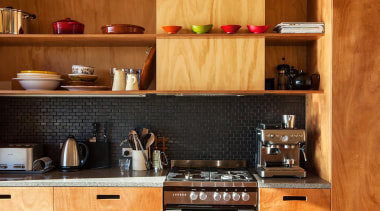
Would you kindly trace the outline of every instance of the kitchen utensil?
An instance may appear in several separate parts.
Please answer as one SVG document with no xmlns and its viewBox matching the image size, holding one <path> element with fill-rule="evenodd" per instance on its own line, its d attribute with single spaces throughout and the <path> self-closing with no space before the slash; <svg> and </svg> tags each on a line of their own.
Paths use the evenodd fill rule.
<svg viewBox="0 0 380 211">
<path fill-rule="evenodd" d="M 139 90 L 137 75 L 136 71 L 132 69 L 128 69 L 130 70 L 126 71 L 126 85 L 125 90 L 128 91 Z"/>
<path fill-rule="evenodd" d="M 277 80 L 278 90 L 286 90 L 288 87 L 289 83 L 289 79 L 287 75 L 287 73 L 289 69 L 289 65 L 287 64 L 285 64 L 285 59 L 283 56 L 282 60 L 283 62 L 284 63 L 277 66 L 278 75 Z"/>
<path fill-rule="evenodd" d="M 17 80 L 20 84 L 25 90 L 30 90 L 34 91 L 39 90 L 52 90 L 56 89 L 59 85 L 62 80 L 63 82 L 63 79 L 45 78 L 13 78 L 13 80 Z"/>
<path fill-rule="evenodd" d="M 320 79 L 320 75 L 317 73 L 310 76 L 303 72 L 302 68 L 300 72 L 300 73 L 294 76 L 292 80 L 293 88 L 293 89 L 300 90 L 306 90 L 311 89 L 318 90 L 319 88 Z"/>
<path fill-rule="evenodd" d="M 236 33 L 241 27 L 241 25 L 222 25 L 221 27 L 225 33 L 229 34 Z"/>
<path fill-rule="evenodd" d="M 113 75 L 113 80 L 112 91 L 124 91 L 126 87 L 126 74 L 124 69 L 114 69 L 113 71 L 114 77 Z"/>
<path fill-rule="evenodd" d="M 155 134 L 151 132 L 150 134 L 149 132 L 149 137 L 146 143 L 146 149 L 148 149 L 149 155 L 149 157 L 151 153 L 150 152 L 150 146 L 154 143 L 155 139 Z"/>
<path fill-rule="evenodd" d="M 53 26 L 53 33 L 56 34 L 83 34 L 84 32 L 84 24 L 74 20 L 69 19 L 71 18 L 65 18 L 67 19 L 59 20 L 57 21 L 52 24 Z"/>
<path fill-rule="evenodd" d="M 181 28 L 182 30 L 182 26 L 162 26 L 163 29 L 169 34 L 176 34 Z"/>
<path fill-rule="evenodd" d="M 111 88 L 107 86 L 84 86 L 78 85 L 74 85 L 72 86 L 61 86 L 61 87 L 70 91 L 93 91 L 108 90 Z"/>
<path fill-rule="evenodd" d="M 286 74 L 288 77 L 288 81 L 289 81 L 288 85 L 288 89 L 291 90 L 295 89 L 294 88 L 293 79 L 298 73 L 298 70 L 293 67 L 295 66 L 291 66 L 287 71 Z"/>
<path fill-rule="evenodd" d="M 107 122 L 103 124 L 105 125 L 103 127 L 104 133 L 104 142 L 107 143 L 108 141 L 109 126 L 109 123 Z"/>
<path fill-rule="evenodd" d="M 270 25 L 264 25 L 260 26 L 252 25 L 247 25 L 248 30 L 253 33 L 263 33 L 267 31 L 269 29 Z"/>
<path fill-rule="evenodd" d="M 127 24 L 110 24 L 108 25 L 102 26 L 101 29 L 103 34 L 144 34 L 145 29 L 142 27 L 137 25 Z"/>
<path fill-rule="evenodd" d="M 152 82 L 156 75 L 156 46 L 152 46 L 148 54 L 147 58 L 145 62 L 141 73 L 140 84 L 140 89 L 143 90 L 147 90 Z"/>
<path fill-rule="evenodd" d="M 76 171 L 80 169 L 79 168 L 83 166 L 87 160 L 89 155 L 89 150 L 86 144 L 85 144 L 81 142 L 77 142 L 74 137 L 70 135 L 66 141 L 64 143 L 62 147 L 61 154 L 60 164 L 61 168 L 60 170 L 64 172 L 72 171 Z M 85 152 L 85 156 L 82 155 L 80 147 L 84 147 L 82 148 Z"/>
<path fill-rule="evenodd" d="M 168 162 L 166 154 L 164 152 L 160 152 L 162 151 L 156 149 L 156 150 L 153 151 L 153 158 L 152 167 L 153 167 L 155 171 L 157 171 L 161 169 L 163 169 L 163 165 L 168 165 Z M 163 155 L 165 159 L 165 161 L 164 163 L 161 159 L 161 155 Z"/>
<path fill-rule="evenodd" d="M 11 8 L 0 8 L 0 33 L 3 34 L 11 34 L 12 32 L 11 23 L 12 19 L 11 12 Z"/>
<path fill-rule="evenodd" d="M 146 158 L 145 159 L 147 151 L 147 150 L 132 150 L 132 166 L 133 170 L 148 170 L 151 168 L 148 168 L 149 165 Z"/>
<path fill-rule="evenodd" d="M 74 81 L 89 81 L 91 82 L 96 80 L 97 78 L 97 76 L 96 75 L 82 74 L 68 74 L 69 78 Z"/>
<path fill-rule="evenodd" d="M 11 20 L 11 33 L 14 34 L 26 34 L 29 32 L 29 28 L 30 22 L 36 18 L 37 17 L 33 14 L 28 13 L 24 11 L 8 7 L 11 8 L 11 17 L 10 22 Z"/>
<path fill-rule="evenodd" d="M 283 128 L 286 129 L 293 129 L 295 124 L 295 117 L 297 116 L 293 115 L 282 115 L 282 120 Z"/>
<path fill-rule="evenodd" d="M 213 26 L 212 24 L 208 24 L 206 25 L 191 25 L 191 28 L 194 33 L 198 34 L 209 33 L 211 30 Z"/>
<path fill-rule="evenodd" d="M 93 75 L 94 73 L 94 67 L 79 65 L 72 65 L 72 74 L 84 74 Z"/>
<path fill-rule="evenodd" d="M 149 133 L 149 129 L 147 128 L 143 128 L 141 133 L 141 137 L 143 137 Z"/>
</svg>

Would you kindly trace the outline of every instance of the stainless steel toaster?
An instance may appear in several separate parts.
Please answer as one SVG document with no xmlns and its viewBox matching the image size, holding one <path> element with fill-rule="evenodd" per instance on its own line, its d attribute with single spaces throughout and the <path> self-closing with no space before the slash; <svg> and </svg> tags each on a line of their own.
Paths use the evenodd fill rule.
<svg viewBox="0 0 380 211">
<path fill-rule="evenodd" d="M 33 161 L 39 158 L 43 157 L 43 148 L 42 144 L 25 144 L 9 144 L 0 146 L 0 171 L 11 170 L 28 171 L 32 171 Z"/>
</svg>

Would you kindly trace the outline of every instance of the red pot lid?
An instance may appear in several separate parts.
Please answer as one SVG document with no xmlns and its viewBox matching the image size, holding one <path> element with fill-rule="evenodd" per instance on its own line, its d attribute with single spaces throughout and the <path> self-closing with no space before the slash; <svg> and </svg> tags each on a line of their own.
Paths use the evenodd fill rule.
<svg viewBox="0 0 380 211">
<path fill-rule="evenodd" d="M 58 23 L 65 22 L 71 24 L 76 24 L 83 25 L 83 24 L 77 21 L 73 20 L 69 19 L 71 18 L 65 18 L 67 19 L 59 20 L 53 23 Z"/>
</svg>

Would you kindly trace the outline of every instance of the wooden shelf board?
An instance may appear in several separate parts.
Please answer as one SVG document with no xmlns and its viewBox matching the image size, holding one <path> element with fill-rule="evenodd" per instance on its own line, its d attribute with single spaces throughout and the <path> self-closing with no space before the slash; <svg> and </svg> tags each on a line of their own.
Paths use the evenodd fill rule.
<svg viewBox="0 0 380 211">
<path fill-rule="evenodd" d="M 156 39 L 156 34 L 24 34 L 20 35 L 6 34 L 0 34 L 0 45 L 5 46 L 107 46 L 150 46 L 155 45 Z"/>
<path fill-rule="evenodd" d="M 288 34 L 274 33 L 263 33 L 259 34 L 247 33 L 237 33 L 235 34 L 217 33 L 197 34 L 191 33 L 193 34 L 158 34 L 156 39 L 192 39 L 196 38 L 200 39 L 204 39 L 227 38 L 265 38 L 267 43 L 286 42 L 300 42 L 311 41 L 318 40 L 325 35 L 322 33 L 294 33 Z"/>
<path fill-rule="evenodd" d="M 322 94 L 324 90 L 261 90 L 245 91 L 229 90 L 207 91 L 159 91 L 153 90 L 131 91 L 70 91 L 62 90 L 40 91 L 13 90 L 12 90 L 0 90 L 0 97 L 8 96 L 29 97 L 37 96 L 44 97 L 76 97 L 74 96 L 83 97 L 144 97 L 149 94 L 160 95 L 190 96 L 225 96 L 254 95 L 269 94 L 292 95 L 317 94 Z"/>
</svg>

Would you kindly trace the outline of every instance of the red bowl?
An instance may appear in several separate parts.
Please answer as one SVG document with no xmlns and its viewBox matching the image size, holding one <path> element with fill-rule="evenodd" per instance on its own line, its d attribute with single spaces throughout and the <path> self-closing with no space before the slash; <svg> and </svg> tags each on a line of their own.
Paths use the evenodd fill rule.
<svg viewBox="0 0 380 211">
<path fill-rule="evenodd" d="M 144 28 L 140 26 L 129 24 L 110 24 L 108 25 L 102 26 L 101 29 L 103 34 L 144 34 L 145 28 Z"/>
<path fill-rule="evenodd" d="M 65 18 L 67 19 L 57 21 L 53 23 L 53 33 L 56 34 L 83 34 L 84 30 L 84 24 L 81 23 L 74 20 L 69 19 L 71 18 Z"/>
<path fill-rule="evenodd" d="M 169 34 L 175 34 L 181 29 L 183 28 L 180 26 L 162 26 L 163 29 Z"/>
<path fill-rule="evenodd" d="M 224 25 L 220 27 L 226 32 L 224 33 L 230 34 L 235 33 L 242 27 L 239 25 Z"/>
<path fill-rule="evenodd" d="M 270 25 L 257 26 L 253 25 L 247 25 L 248 28 L 250 32 L 255 33 L 263 33 L 267 31 L 269 29 Z"/>
</svg>

